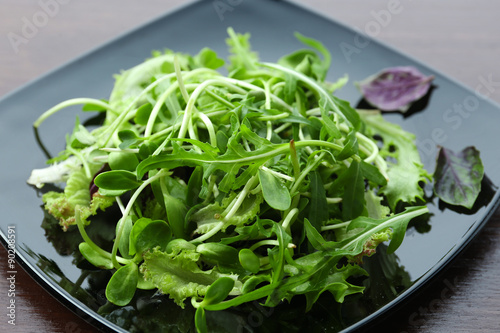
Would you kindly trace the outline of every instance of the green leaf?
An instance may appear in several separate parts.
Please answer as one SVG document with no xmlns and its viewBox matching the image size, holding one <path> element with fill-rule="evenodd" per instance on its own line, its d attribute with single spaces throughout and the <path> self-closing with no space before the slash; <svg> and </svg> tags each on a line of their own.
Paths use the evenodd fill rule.
<svg viewBox="0 0 500 333">
<path fill-rule="evenodd" d="M 261 168 L 258 172 L 260 184 L 261 186 L 263 195 L 265 200 L 272 208 L 283 211 L 287 210 L 290 206 L 291 202 L 290 194 L 288 188 L 275 176 L 269 171 Z"/>
<path fill-rule="evenodd" d="M 378 219 L 387 217 L 390 213 L 390 208 L 386 206 L 381 204 L 383 197 L 376 195 L 373 190 L 368 190 L 365 194 L 365 200 L 366 204 L 367 216 L 373 218 Z"/>
<path fill-rule="evenodd" d="M 115 197 L 105 197 L 95 193 L 91 198 L 89 189 L 91 180 L 86 174 L 84 168 L 79 168 L 72 172 L 67 180 L 64 192 L 58 192 L 50 191 L 44 194 L 42 199 L 45 204 L 44 208 L 57 219 L 65 231 L 71 225 L 75 224 L 75 210 L 78 205 L 80 208 L 80 215 L 85 225 L 89 223 L 86 218 L 96 214 L 100 210 L 104 210 L 112 205 L 115 201 Z M 91 166 L 91 172 L 97 172 L 98 166 Z"/>
<path fill-rule="evenodd" d="M 213 69 L 217 69 L 225 64 L 224 60 L 218 57 L 216 52 L 208 48 L 203 48 L 194 58 L 200 67 L 203 67 Z"/>
<path fill-rule="evenodd" d="M 222 302 L 227 297 L 234 287 L 235 283 L 234 279 L 224 276 L 219 278 L 210 285 L 201 304 L 201 308 L 206 305 L 216 304 Z"/>
<path fill-rule="evenodd" d="M 387 185 L 387 179 L 380 173 L 379 169 L 375 166 L 365 162 L 366 161 L 361 161 L 359 166 L 362 174 L 367 179 L 378 185 L 382 186 Z"/>
<path fill-rule="evenodd" d="M 479 151 L 472 146 L 464 149 L 458 153 L 453 152 L 452 150 L 441 147 L 438 154 L 437 163 L 434 174 L 434 191 L 439 198 L 445 202 L 454 205 L 461 205 L 471 210 L 481 190 L 481 184 L 484 174 L 484 168 L 481 160 Z"/>
<path fill-rule="evenodd" d="M 346 142 L 344 142 L 344 147 L 340 153 L 336 156 L 336 159 L 340 161 L 344 160 L 358 153 L 358 143 L 355 130 L 348 133 Z"/>
<path fill-rule="evenodd" d="M 73 132 L 75 139 L 76 139 L 83 145 L 88 146 L 92 145 L 97 141 L 94 137 L 84 126 L 80 125 L 78 127 L 78 131 Z"/>
<path fill-rule="evenodd" d="M 175 251 L 170 254 L 156 250 L 144 253 L 144 262 L 141 266 L 141 270 L 147 279 L 153 282 L 162 293 L 169 295 L 178 305 L 184 308 L 184 300 L 188 297 L 199 297 L 205 295 L 210 285 L 219 278 L 225 276 L 233 278 L 236 282 L 236 276 L 221 273 L 214 269 L 208 271 L 204 271 L 200 269 L 197 263 L 201 255 L 193 250 L 183 249 L 179 251 Z M 238 291 L 241 286 L 241 282 L 237 281 L 234 288 Z"/>
<path fill-rule="evenodd" d="M 251 276 L 248 280 L 246 280 L 242 287 L 242 294 L 245 294 L 254 291 L 256 287 L 260 284 L 264 282 L 271 282 L 271 279 L 269 275 L 259 274 L 260 275 L 255 275 Z"/>
<path fill-rule="evenodd" d="M 187 195 L 186 199 L 186 203 L 190 208 L 197 204 L 199 197 L 203 184 L 203 167 L 196 167 L 190 177 L 188 183 Z"/>
<path fill-rule="evenodd" d="M 133 262 L 131 262 L 124 266 L 123 266 L 116 271 L 108 282 L 105 293 L 108 300 L 112 303 L 119 306 L 124 306 L 128 304 L 132 299 L 135 293 L 138 281 L 138 266 Z"/>
<path fill-rule="evenodd" d="M 165 177 L 160 180 L 160 184 L 153 184 L 153 191 L 160 191 L 156 195 L 157 199 L 163 204 L 167 215 L 167 219 L 175 238 L 186 238 L 185 218 L 188 210 L 184 201 L 186 197 L 186 185 L 180 185 L 177 181 L 170 177 Z"/>
<path fill-rule="evenodd" d="M 360 169 L 360 163 L 353 160 L 348 170 L 342 175 L 346 177 L 344 181 L 346 185 L 344 188 L 344 194 L 342 198 L 342 216 L 345 221 L 353 219 L 361 215 L 364 209 L 365 203 L 364 197 L 365 187 L 364 179 Z"/>
<path fill-rule="evenodd" d="M 317 229 L 310 223 L 308 219 L 304 219 L 304 228 L 305 226 L 306 235 L 313 248 L 317 250 L 322 250 L 324 249 L 324 245 L 326 242 Z"/>
<path fill-rule="evenodd" d="M 255 274 L 257 274 L 260 270 L 260 261 L 256 254 L 255 253 L 249 249 L 245 248 L 244 248 L 239 251 L 239 261 L 243 268 Z"/>
<path fill-rule="evenodd" d="M 380 189 L 380 193 L 386 196 L 390 207 L 394 211 L 398 202 L 411 203 L 416 203 L 418 199 L 423 201 L 424 192 L 419 183 L 428 181 L 431 177 L 423 167 L 415 142 L 415 135 L 405 131 L 398 125 L 387 122 L 379 113 L 368 112 L 360 114 L 366 125 L 367 132 L 372 136 L 378 135 L 383 139 L 383 146 L 379 154 L 387 158 L 390 157 L 392 161 L 388 161 L 388 183 Z"/>
<path fill-rule="evenodd" d="M 343 241 L 343 248 L 352 249 L 355 254 L 361 249 L 360 245 L 364 244 L 375 234 L 383 231 L 388 228 L 392 228 L 392 238 L 388 248 L 388 253 L 392 253 L 399 247 L 403 240 L 407 226 L 410 220 L 418 216 L 428 213 L 428 208 L 424 206 L 408 207 L 404 212 L 388 217 L 381 219 L 374 219 L 361 216 L 351 222 L 348 227 L 348 230 L 352 230 L 356 228 L 364 228 L 364 231 L 358 233 L 353 237 Z"/>
<path fill-rule="evenodd" d="M 208 327 L 207 325 L 205 311 L 203 307 L 199 307 L 196 309 L 195 316 L 195 325 L 197 333 L 208 333 Z"/>
<path fill-rule="evenodd" d="M 146 218 L 141 218 L 135 222 L 130 233 L 130 255 L 137 253 L 141 254 L 148 250 L 158 247 L 162 250 L 165 250 L 172 236 L 170 227 L 165 221 L 157 220 L 153 220 Z"/>
<path fill-rule="evenodd" d="M 305 36 L 297 32 L 296 31 L 295 37 L 303 43 L 313 48 L 321 53 L 323 57 L 323 61 L 317 61 L 312 64 L 313 73 L 318 81 L 323 81 L 325 78 L 328 70 L 330 66 L 331 61 L 331 57 L 330 53 L 326 47 L 320 42 L 314 39 Z"/>
<path fill-rule="evenodd" d="M 112 170 L 124 170 L 133 172 L 136 168 L 139 163 L 139 161 L 136 154 L 125 152 L 111 152 L 108 156 L 108 164 Z"/>
<path fill-rule="evenodd" d="M 152 111 L 153 107 L 150 103 L 147 103 L 138 108 L 135 115 L 134 120 L 135 123 L 141 125 L 147 125 L 148 122 Z"/>
<path fill-rule="evenodd" d="M 131 130 L 123 130 L 118 132 L 118 136 L 121 141 L 129 141 L 136 140 L 140 139 L 137 134 L 137 133 Z"/>
<path fill-rule="evenodd" d="M 320 230 L 321 226 L 327 221 L 329 217 L 328 210 L 328 206 L 324 186 L 321 177 L 318 172 L 314 171 L 309 174 L 310 184 L 311 198 L 309 208 L 309 220 L 316 230 Z"/>
<path fill-rule="evenodd" d="M 355 130 L 358 132 L 361 126 L 361 119 L 359 113 L 353 108 L 351 106 L 349 102 L 341 99 L 335 96 L 331 95 L 330 98 L 331 96 L 332 101 L 336 104 L 340 111 L 350 123 Z"/>
<path fill-rule="evenodd" d="M 327 131 L 331 137 L 337 139 L 341 137 L 341 134 L 337 126 L 333 120 L 330 116 L 329 113 L 331 110 L 330 105 L 330 101 L 326 98 L 322 96 L 319 101 L 319 105 L 321 113 L 321 115 L 324 125 L 324 127 Z"/>
<path fill-rule="evenodd" d="M 334 268 L 334 273 L 326 270 L 321 270 L 319 274 L 313 275 L 311 280 L 305 285 L 297 289 L 306 288 L 305 294 L 307 303 L 306 307 L 306 311 L 309 311 L 322 293 L 328 291 L 333 295 L 335 300 L 339 303 L 343 303 L 345 297 L 349 295 L 363 292 L 365 288 L 362 286 L 357 286 L 345 281 L 350 277 L 354 275 L 369 275 L 360 266 L 354 265 L 347 265 L 340 268 Z"/>
<path fill-rule="evenodd" d="M 227 44 L 229 48 L 230 56 L 228 57 L 230 61 L 228 65 L 228 69 L 230 73 L 238 71 L 248 71 L 257 69 L 256 62 L 257 64 L 258 57 L 255 52 L 251 51 L 251 47 L 249 41 L 250 35 L 249 33 L 243 34 L 236 34 L 232 28 L 228 28 L 227 30 L 230 38 L 226 39 Z"/>
<path fill-rule="evenodd" d="M 238 251 L 231 246 L 220 243 L 202 243 L 196 247 L 196 252 L 200 253 L 202 260 L 209 263 L 213 265 L 232 265 L 238 262 Z"/>
<path fill-rule="evenodd" d="M 129 246 L 130 234 L 133 227 L 132 221 L 132 217 L 131 216 L 127 216 L 123 221 L 124 225 L 118 249 L 119 249 L 120 253 L 124 258 L 128 258 L 129 256 Z M 117 229 L 119 225 L 120 224 L 117 224 Z"/>
<path fill-rule="evenodd" d="M 80 252 L 84 257 L 90 263 L 96 267 L 103 269 L 112 269 L 113 265 L 111 259 L 107 258 L 104 257 L 100 254 L 87 243 L 83 242 L 79 244 L 79 250 Z"/>
<path fill-rule="evenodd" d="M 140 186 L 143 182 L 137 181 L 136 175 L 130 171 L 120 170 L 115 170 L 111 171 L 105 172 L 99 174 L 94 180 L 95 185 L 106 190 L 131 190 L 136 188 Z"/>
<path fill-rule="evenodd" d="M 99 105 L 89 103 L 86 104 L 82 106 L 82 111 L 86 112 L 91 111 L 96 111 L 98 112 L 107 111 L 106 109 Z M 109 102 L 103 99 L 101 101 L 105 103 Z"/>
</svg>

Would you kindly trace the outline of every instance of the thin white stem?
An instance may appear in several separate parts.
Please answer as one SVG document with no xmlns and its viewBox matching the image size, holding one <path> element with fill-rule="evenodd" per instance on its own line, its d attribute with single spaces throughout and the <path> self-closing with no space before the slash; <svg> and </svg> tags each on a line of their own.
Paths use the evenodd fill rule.
<svg viewBox="0 0 500 333">
<path fill-rule="evenodd" d="M 245 185 L 243 189 L 233 201 L 232 204 L 228 208 L 229 210 L 226 214 L 226 210 L 222 215 L 224 216 L 224 221 L 227 221 L 231 219 L 240 207 L 243 201 L 246 197 L 249 192 L 254 185 L 257 180 L 257 176 L 253 176 Z"/>
<path fill-rule="evenodd" d="M 164 176 L 168 174 L 165 170 L 161 170 L 155 175 L 151 177 L 142 183 L 137 189 L 131 197 L 122 215 L 122 218 L 118 222 L 118 224 L 115 241 L 113 245 L 112 252 L 112 260 L 114 268 L 119 268 L 120 266 L 116 258 L 121 236 L 122 236 L 125 223 L 124 222 L 125 218 L 129 215 L 133 205 L 142 191 L 150 184 L 155 181 L 159 178 Z"/>
<path fill-rule="evenodd" d="M 190 241 L 190 243 L 200 243 L 210 238 L 215 235 L 215 234 L 221 230 L 225 223 L 224 221 L 221 221 L 213 228 L 208 232 L 199 237 L 196 238 Z"/>
<path fill-rule="evenodd" d="M 336 224 L 323 226 L 321 227 L 321 231 L 333 230 L 346 227 L 352 222 L 350 221 L 345 222 Z"/>
<path fill-rule="evenodd" d="M 284 179 L 291 182 L 295 181 L 295 178 L 281 173 L 268 168 L 263 165 L 259 167 L 261 168 L 260 169 L 267 171 L 271 173 L 277 177 Z"/>
<path fill-rule="evenodd" d="M 282 224 L 282 226 L 285 231 L 288 230 L 288 229 L 293 218 L 297 215 L 299 211 L 298 208 L 293 208 L 287 215 L 284 220 Z"/>
<path fill-rule="evenodd" d="M 117 112 L 111 108 L 109 104 L 100 100 L 89 98 L 76 98 L 74 99 L 70 99 L 60 103 L 51 108 L 45 112 L 34 122 L 33 127 L 37 128 L 48 118 L 59 111 L 70 106 L 85 104 L 92 104 L 103 108 L 112 112 L 116 114 Z"/>
</svg>

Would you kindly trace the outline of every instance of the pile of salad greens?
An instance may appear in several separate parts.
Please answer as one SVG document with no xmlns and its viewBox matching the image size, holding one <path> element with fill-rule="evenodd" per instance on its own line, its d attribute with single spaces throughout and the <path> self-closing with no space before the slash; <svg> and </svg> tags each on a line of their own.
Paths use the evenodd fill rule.
<svg viewBox="0 0 500 333">
<path fill-rule="evenodd" d="M 226 63 L 207 47 L 194 56 L 169 51 L 154 52 L 151 59 L 118 75 L 109 100 L 78 98 L 62 102 L 43 114 L 33 125 L 37 128 L 50 116 L 70 106 L 83 105 L 83 111 L 103 112 L 103 126 L 90 130 L 77 119 L 73 131 L 66 139 L 66 149 L 49 161 L 46 169 L 34 170 L 28 182 L 39 187 L 47 183 L 65 183 L 63 190 L 43 194 L 45 209 L 58 220 L 63 229 L 78 228 L 84 241 L 78 246 L 81 253 L 92 265 L 114 272 L 106 288 L 107 301 L 120 306 L 128 305 L 137 289 L 155 289 L 173 299 L 181 307 L 196 307 L 195 323 L 199 332 L 207 331 L 205 312 L 221 310 L 257 300 L 270 307 L 304 294 L 308 311 L 323 292 L 329 292 L 337 302 L 342 302 L 346 296 L 363 292 L 364 287 L 352 282 L 368 274 L 362 267 L 363 258 L 372 255 L 380 243 L 388 242 L 388 252 L 394 252 L 402 242 L 410 219 L 428 213 L 421 184 L 432 180 L 432 176 L 424 169 L 412 134 L 385 120 L 377 110 L 357 110 L 332 94 L 348 82 L 344 77 L 333 83 L 324 81 L 332 58 L 321 42 L 296 34 L 297 38 L 309 48 L 284 56 L 275 63 L 261 62 L 250 47 L 248 34 L 238 34 L 228 28 L 230 54 L 224 75 L 216 70 Z M 91 217 L 113 205 L 119 206 L 122 215 L 116 217 L 116 234 L 112 248 L 101 248 L 85 233 Z"/>
</svg>

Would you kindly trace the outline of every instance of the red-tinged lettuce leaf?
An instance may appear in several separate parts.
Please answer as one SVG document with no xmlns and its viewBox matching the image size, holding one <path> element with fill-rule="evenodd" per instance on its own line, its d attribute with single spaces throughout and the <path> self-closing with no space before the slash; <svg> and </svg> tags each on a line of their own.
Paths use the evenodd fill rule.
<svg viewBox="0 0 500 333">
<path fill-rule="evenodd" d="M 383 70 L 377 74 L 367 78 L 357 84 L 357 85 L 366 101 L 373 106 L 384 111 L 395 111 L 399 110 L 406 113 L 411 104 L 426 95 L 430 87 L 434 76 L 426 76 L 413 67 L 391 67 Z"/>
<path fill-rule="evenodd" d="M 484 173 L 484 168 L 481 160 L 479 151 L 474 147 L 470 146 L 458 153 L 456 153 L 451 150 L 441 147 L 438 155 L 436 168 L 434 174 L 434 191 L 439 198 L 445 202 L 454 205 L 461 205 L 471 210 L 481 190 L 481 184 Z"/>
</svg>

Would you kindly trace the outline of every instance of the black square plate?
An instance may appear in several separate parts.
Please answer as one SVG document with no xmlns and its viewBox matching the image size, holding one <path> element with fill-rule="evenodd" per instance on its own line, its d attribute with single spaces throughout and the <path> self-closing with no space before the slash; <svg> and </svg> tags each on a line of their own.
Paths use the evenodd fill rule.
<svg viewBox="0 0 500 333">
<path fill-rule="evenodd" d="M 275 61 L 283 55 L 302 47 L 293 35 L 296 31 L 321 41 L 332 53 L 332 67 L 328 78 L 333 81 L 347 72 L 351 82 L 337 94 L 355 105 L 362 99 L 352 83 L 391 66 L 415 66 L 426 75 L 435 74 L 434 90 L 420 110 L 405 116 L 398 114 L 384 115 L 391 121 L 416 134 L 418 147 L 427 170 L 433 171 L 438 144 L 457 150 L 473 145 L 480 150 L 487 178 L 480 199 L 471 211 L 458 211 L 435 200 L 428 205 L 433 217 L 425 224 L 410 227 L 403 243 L 394 256 L 379 255 L 370 261 L 370 282 L 366 293 L 361 297 L 353 297 L 340 306 L 327 297 L 319 300 L 319 305 L 306 315 L 299 300 L 272 312 L 259 306 L 214 314 L 211 318 L 218 332 L 233 332 L 238 330 L 277 331 L 286 326 L 289 331 L 298 332 L 307 327 L 311 331 L 351 330 L 365 325 L 394 309 L 431 279 L 471 241 L 495 210 L 500 200 L 495 184 L 500 184 L 500 155 L 494 143 L 500 142 L 500 111 L 498 106 L 422 64 L 358 33 L 351 29 L 285 1 L 253 0 L 236 2 L 235 10 L 225 12 L 223 17 L 215 15 L 212 1 L 200 1 L 164 16 L 68 64 L 0 100 L 0 142 L 5 143 L 0 166 L 0 203 L 2 240 L 6 246 L 8 226 L 15 226 L 18 259 L 27 271 L 52 294 L 75 312 L 101 329 L 108 331 L 124 331 L 116 323 L 139 325 L 144 322 L 157 323 L 158 327 L 187 327 L 184 319 L 192 320 L 192 314 L 180 312 L 169 304 L 147 303 L 148 294 L 134 305 L 105 318 L 95 312 L 104 302 L 103 293 L 108 275 L 73 265 L 72 247 L 76 241 L 59 236 L 56 230 L 45 231 L 41 226 L 44 216 L 39 194 L 25 183 L 32 169 L 43 167 L 46 158 L 35 140 L 31 123 L 44 111 L 63 100 L 76 97 L 107 98 L 113 86 L 113 74 L 142 62 L 154 50 L 168 48 L 179 52 L 196 53 L 203 47 L 211 47 L 223 57 L 227 55 L 225 42 L 227 26 L 231 26 L 238 32 L 250 32 L 253 47 L 263 61 Z M 64 134 L 72 130 L 76 109 L 44 122 L 40 132 L 44 143 L 53 154 L 64 147 Z M 462 106 L 461 112 L 453 112 L 452 107 L 456 102 Z M 357 46 L 358 53 L 349 54 L 349 46 Z M 392 270 L 384 269 L 389 261 Z"/>
</svg>

